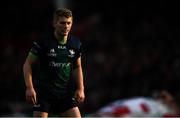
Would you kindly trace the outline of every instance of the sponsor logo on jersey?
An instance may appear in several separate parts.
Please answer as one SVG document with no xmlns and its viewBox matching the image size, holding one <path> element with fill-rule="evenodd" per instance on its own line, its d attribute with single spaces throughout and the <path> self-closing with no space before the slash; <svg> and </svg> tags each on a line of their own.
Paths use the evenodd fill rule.
<svg viewBox="0 0 180 118">
<path fill-rule="evenodd" d="M 56 54 L 54 49 L 50 49 L 49 53 L 46 54 L 51 57 L 56 57 L 58 55 Z"/>
<path fill-rule="evenodd" d="M 66 49 L 66 46 L 58 46 L 58 49 Z"/>
<path fill-rule="evenodd" d="M 33 106 L 37 108 L 38 106 L 38 108 L 42 105 L 38 104 L 36 104 Z"/>
<path fill-rule="evenodd" d="M 54 67 L 66 67 L 70 66 L 70 63 L 59 63 L 52 61 L 49 63 L 49 66 Z"/>
</svg>

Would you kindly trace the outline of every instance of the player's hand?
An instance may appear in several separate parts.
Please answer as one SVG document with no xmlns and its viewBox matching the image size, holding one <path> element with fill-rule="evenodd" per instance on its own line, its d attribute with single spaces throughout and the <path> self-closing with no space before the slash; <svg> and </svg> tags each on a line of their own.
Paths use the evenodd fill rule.
<svg viewBox="0 0 180 118">
<path fill-rule="evenodd" d="M 85 97 L 84 90 L 77 89 L 75 93 L 74 97 L 78 103 L 82 103 L 84 101 Z"/>
<path fill-rule="evenodd" d="M 37 101 L 36 100 L 36 93 L 34 89 L 35 88 L 26 88 L 26 100 L 33 105 L 35 105 Z"/>
</svg>

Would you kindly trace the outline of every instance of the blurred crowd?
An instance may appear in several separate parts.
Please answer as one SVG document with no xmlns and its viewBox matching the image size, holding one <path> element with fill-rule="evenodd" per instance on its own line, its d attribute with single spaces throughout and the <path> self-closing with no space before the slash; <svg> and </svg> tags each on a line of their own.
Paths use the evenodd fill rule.
<svg viewBox="0 0 180 118">
<path fill-rule="evenodd" d="M 114 100 L 122 98 L 127 98 L 137 96 L 147 96 L 151 94 L 151 90 L 173 81 L 177 84 L 173 86 L 178 86 L 180 74 L 180 49 L 179 45 L 180 41 L 180 27 L 177 14 L 178 12 L 178 8 L 174 6 L 175 4 L 156 3 L 140 5 L 139 3 L 122 3 L 117 6 L 115 2 L 110 4 L 105 2 L 104 5 L 93 6 L 93 1 L 89 1 L 85 4 L 82 0 L 77 0 L 72 7 L 75 19 L 72 34 L 77 35 L 81 40 L 83 44 L 83 50 L 82 61 L 84 74 L 86 97 L 86 101 L 79 107 L 84 115 L 95 111 L 102 106 Z M 44 35 L 51 29 L 51 20 L 54 6 L 51 0 L 34 0 L 22 1 L 13 1 L 9 5 L 7 0 L 4 4 L 4 8 L 1 26 L 1 36 L 0 51 L 1 55 L 0 62 L 0 85 L 1 89 L 0 106 L 0 116 L 11 114 L 12 116 L 17 114 L 26 116 L 30 115 L 31 110 L 29 105 L 25 102 L 25 87 L 22 72 L 22 66 L 33 40 L 37 40 L 39 36 Z M 88 5 L 92 5 L 92 9 L 87 7 Z"/>
</svg>

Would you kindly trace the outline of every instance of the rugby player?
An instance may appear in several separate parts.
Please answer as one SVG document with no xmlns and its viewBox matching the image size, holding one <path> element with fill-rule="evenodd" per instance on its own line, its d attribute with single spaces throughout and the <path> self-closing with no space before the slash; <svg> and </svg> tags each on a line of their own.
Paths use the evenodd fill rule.
<svg viewBox="0 0 180 118">
<path fill-rule="evenodd" d="M 26 87 L 26 100 L 32 104 L 33 108 L 33 117 L 47 117 L 50 112 L 59 114 L 60 116 L 77 117 L 81 117 L 80 109 L 79 111 L 78 104 L 83 102 L 85 98 L 84 90 L 83 75 L 81 63 L 81 44 L 80 40 L 76 37 L 70 35 L 70 31 L 73 23 L 73 18 L 72 11 L 68 9 L 64 8 L 59 8 L 54 12 L 53 23 L 53 32 L 49 35 L 41 38 L 33 42 L 32 47 L 30 50 L 23 66 L 23 70 L 25 83 Z M 74 72 L 76 76 L 74 81 L 72 74 Z M 34 73 L 33 67 L 38 67 Z M 39 66 L 33 66 L 37 64 Z"/>
</svg>

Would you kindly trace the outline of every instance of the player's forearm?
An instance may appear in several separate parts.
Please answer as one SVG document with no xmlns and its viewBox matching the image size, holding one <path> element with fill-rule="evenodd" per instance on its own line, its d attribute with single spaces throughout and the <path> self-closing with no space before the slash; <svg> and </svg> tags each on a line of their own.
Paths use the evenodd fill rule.
<svg viewBox="0 0 180 118">
<path fill-rule="evenodd" d="M 32 72 L 31 65 L 26 61 L 23 67 L 24 78 L 25 82 L 26 88 L 33 88 L 32 76 Z"/>
<path fill-rule="evenodd" d="M 79 65 L 76 71 L 77 71 L 77 85 L 78 89 L 83 90 L 84 90 L 84 84 L 83 80 L 84 82 L 83 77 L 82 67 L 80 66 Z"/>
</svg>

